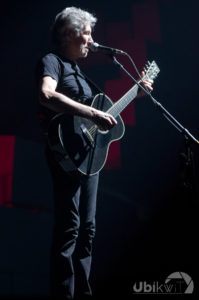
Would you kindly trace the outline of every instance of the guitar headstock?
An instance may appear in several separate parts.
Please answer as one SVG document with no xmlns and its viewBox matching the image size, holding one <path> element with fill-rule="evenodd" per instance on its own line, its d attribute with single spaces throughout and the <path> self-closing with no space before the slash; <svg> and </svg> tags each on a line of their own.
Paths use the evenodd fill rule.
<svg viewBox="0 0 199 300">
<path fill-rule="evenodd" d="M 154 79 L 155 79 L 160 71 L 160 70 L 155 61 L 152 61 L 151 63 L 148 61 L 145 68 L 144 67 L 145 77 L 146 77 L 153 80 Z"/>
</svg>

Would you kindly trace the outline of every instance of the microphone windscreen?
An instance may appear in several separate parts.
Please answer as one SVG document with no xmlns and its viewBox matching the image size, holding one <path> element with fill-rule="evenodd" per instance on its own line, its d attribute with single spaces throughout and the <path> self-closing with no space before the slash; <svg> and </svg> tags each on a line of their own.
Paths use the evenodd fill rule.
<svg viewBox="0 0 199 300">
<path fill-rule="evenodd" d="M 89 49 L 94 52 L 98 51 L 98 48 L 99 44 L 95 42 L 89 45 Z"/>
</svg>

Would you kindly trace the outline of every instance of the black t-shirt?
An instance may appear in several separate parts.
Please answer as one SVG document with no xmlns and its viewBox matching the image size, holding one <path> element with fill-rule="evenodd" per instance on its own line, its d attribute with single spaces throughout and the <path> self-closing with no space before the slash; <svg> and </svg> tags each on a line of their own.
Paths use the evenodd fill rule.
<svg viewBox="0 0 199 300">
<path fill-rule="evenodd" d="M 66 59 L 53 53 L 49 53 L 42 58 L 39 62 L 37 67 L 36 74 L 37 83 L 39 84 L 40 80 L 45 76 L 49 76 L 57 81 L 57 86 L 56 91 L 61 93 L 76 101 L 83 103 L 89 103 L 90 101 L 97 92 L 89 81 L 82 73 L 79 68 L 77 64 L 72 61 Z M 57 113 L 43 106 L 40 106 L 40 115 L 41 119 L 47 126 L 48 121 Z"/>
</svg>

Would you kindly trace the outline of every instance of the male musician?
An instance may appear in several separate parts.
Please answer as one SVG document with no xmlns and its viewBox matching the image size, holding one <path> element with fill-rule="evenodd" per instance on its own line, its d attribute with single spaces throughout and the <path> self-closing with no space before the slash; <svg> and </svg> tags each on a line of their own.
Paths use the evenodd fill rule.
<svg viewBox="0 0 199 300">
<path fill-rule="evenodd" d="M 52 152 L 48 147 L 46 153 L 48 163 L 52 176 L 54 191 L 54 227 L 51 257 L 51 285 L 53 295 L 58 299 L 73 299 L 74 297 L 86 299 L 92 295 L 89 279 L 91 264 L 92 243 L 95 233 L 95 225 L 96 203 L 99 173 L 92 176 L 82 175 L 77 170 L 68 172 L 64 171 L 56 161 Z M 63 10 L 56 16 L 52 31 L 52 38 L 54 50 L 43 57 L 38 65 L 37 76 L 39 83 L 40 102 L 44 118 L 43 123 L 47 126 L 51 117 L 60 112 L 72 115 L 77 115 L 88 119 L 92 121 L 102 130 L 109 130 L 118 123 L 113 116 L 107 113 L 96 109 L 85 104 L 98 92 L 90 82 L 81 72 L 77 64 L 77 59 L 87 57 L 89 50 L 89 45 L 93 43 L 92 35 L 92 29 L 95 25 L 97 19 L 93 15 L 86 11 L 73 7 L 68 7 Z M 144 80 L 145 86 L 151 91 L 152 80 Z M 68 141 L 68 143 L 73 143 L 73 141 Z"/>
</svg>

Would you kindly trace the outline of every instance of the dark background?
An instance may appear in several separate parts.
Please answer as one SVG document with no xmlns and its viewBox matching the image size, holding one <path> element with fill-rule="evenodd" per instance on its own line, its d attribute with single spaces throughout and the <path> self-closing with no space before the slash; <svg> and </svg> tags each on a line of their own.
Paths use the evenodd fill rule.
<svg viewBox="0 0 199 300">
<path fill-rule="evenodd" d="M 49 255 L 53 217 L 53 208 L 51 178 L 44 159 L 44 146 L 41 140 L 41 133 L 37 117 L 37 94 L 34 81 L 34 69 L 38 59 L 49 50 L 49 29 L 56 14 L 66 6 L 77 6 L 95 13 L 99 20 L 93 35 L 94 39 L 100 43 L 125 50 L 125 35 L 133 41 L 143 41 L 145 57 L 131 49 L 127 48 L 139 68 L 146 59 L 155 60 L 160 67 L 161 71 L 154 84 L 154 97 L 197 138 L 199 137 L 198 106 L 198 1 L 149 0 L 112 2 L 104 1 L 26 1 L 1 1 L 1 86 L 0 135 L 15 135 L 14 164 L 12 190 L 12 202 L 10 206 L 0 205 L 0 296 L 49 297 Z M 120 143 L 119 168 L 105 167 L 101 173 L 98 199 L 97 222 L 97 232 L 93 251 L 93 266 L 91 279 L 95 295 L 132 295 L 133 284 L 138 281 L 163 282 L 170 273 L 181 271 L 186 273 L 193 278 L 196 288 L 197 260 L 196 250 L 198 209 L 198 158 L 199 150 L 196 144 L 191 144 L 191 161 L 186 161 L 187 149 L 184 137 L 162 115 L 154 106 L 149 98 L 145 97 L 135 102 L 134 126 L 126 125 L 126 132 Z M 117 67 L 109 60 L 101 54 L 91 54 L 86 62 L 80 63 L 85 72 L 104 89 L 107 81 L 118 79 L 122 76 Z M 124 25 L 128 24 L 129 32 L 116 31 Z M 115 29 L 111 44 L 108 33 L 110 28 Z M 132 72 L 132 67 L 128 61 L 124 60 L 125 66 Z M 154 24 L 153 8 L 158 18 Z M 139 19 L 139 29 L 134 22 Z M 105 90 L 111 98 L 112 91 Z"/>
</svg>

